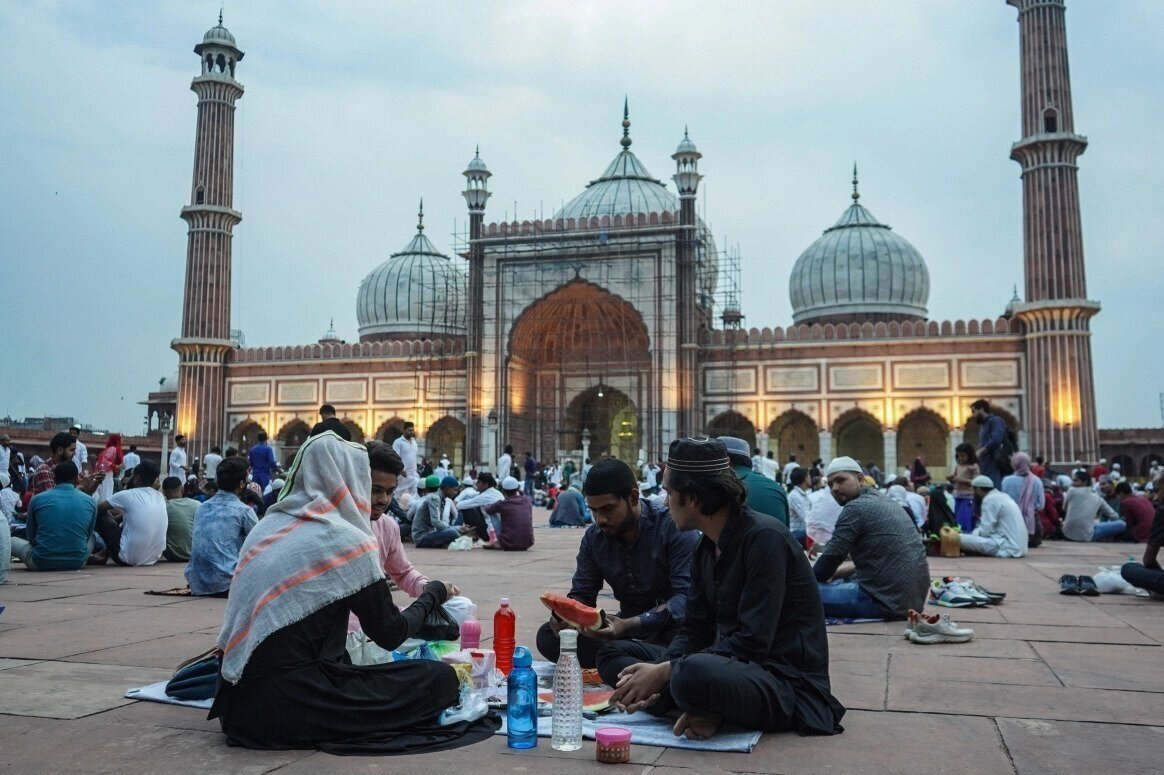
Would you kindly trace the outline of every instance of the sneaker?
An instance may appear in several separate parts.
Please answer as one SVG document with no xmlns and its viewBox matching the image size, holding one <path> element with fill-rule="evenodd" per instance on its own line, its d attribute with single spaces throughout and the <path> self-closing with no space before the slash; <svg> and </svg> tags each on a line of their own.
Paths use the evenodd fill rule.
<svg viewBox="0 0 1164 775">
<path fill-rule="evenodd" d="M 920 617 L 910 636 L 910 641 L 917 644 L 928 645 L 943 643 L 965 643 L 972 639 L 974 633 L 972 629 L 958 627 L 950 618 L 948 614 L 943 614 L 937 617 L 938 621 L 932 622 L 926 617 Z"/>
<path fill-rule="evenodd" d="M 931 624 L 935 624 L 940 620 L 940 615 L 936 614 L 932 615 L 927 615 L 912 609 L 908 612 L 907 619 L 907 624 L 903 634 L 904 639 L 910 639 L 919 621 L 923 620 Z"/>
<path fill-rule="evenodd" d="M 930 602 L 935 605 L 947 607 L 972 607 L 985 604 L 982 597 L 973 594 L 959 584 L 953 583 L 945 583 L 935 580 L 932 585 L 929 592 Z"/>
<path fill-rule="evenodd" d="M 998 593 L 988 590 L 971 578 L 964 579 L 957 577 L 944 577 L 942 581 L 948 583 L 955 583 L 960 585 L 972 594 L 976 593 L 985 596 L 990 604 L 997 604 L 1002 602 L 1006 598 L 1006 593 Z"/>
</svg>

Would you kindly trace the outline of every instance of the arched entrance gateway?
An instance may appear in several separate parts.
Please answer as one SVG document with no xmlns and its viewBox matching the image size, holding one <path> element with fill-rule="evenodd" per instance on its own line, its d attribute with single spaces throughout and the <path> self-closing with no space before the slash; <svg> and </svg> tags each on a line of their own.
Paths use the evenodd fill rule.
<svg viewBox="0 0 1164 775">
<path fill-rule="evenodd" d="M 816 422 L 803 412 L 790 410 L 780 415 L 768 428 L 769 445 L 774 457 L 783 465 L 791 455 L 796 454 L 798 462 L 808 468 L 819 456 L 819 434 Z"/>
<path fill-rule="evenodd" d="M 839 416 L 834 424 L 833 435 L 837 457 L 846 456 L 852 457 L 863 466 L 872 461 L 885 473 L 884 446 L 884 438 L 880 422 L 870 414 L 858 409 L 852 409 Z"/>
<path fill-rule="evenodd" d="M 908 413 L 898 421 L 897 434 L 897 449 L 896 474 L 911 466 L 915 459 L 921 457 L 933 482 L 944 482 L 953 462 L 947 460 L 949 453 L 949 428 L 945 420 L 934 411 L 920 407 Z"/>
<path fill-rule="evenodd" d="M 649 335 L 641 315 L 630 303 L 593 283 L 576 277 L 527 307 L 515 321 L 509 333 L 504 389 L 504 421 L 499 431 L 499 444 L 512 444 L 518 456 L 527 449 L 543 461 L 580 448 L 582 429 L 589 430 L 591 457 L 596 459 L 604 450 L 633 464 L 642 445 L 644 411 L 649 411 L 650 368 Z"/>
<path fill-rule="evenodd" d="M 280 453 L 281 465 L 285 468 L 289 468 L 299 448 L 309 436 L 311 428 L 301 419 L 296 418 L 286 423 L 278 435 L 278 441 L 281 447 Z"/>
<path fill-rule="evenodd" d="M 444 416 L 430 426 L 425 437 L 426 455 L 432 461 L 435 466 L 441 455 L 447 455 L 455 471 L 461 471 L 464 464 L 465 424 L 453 416 Z"/>
<path fill-rule="evenodd" d="M 745 440 L 751 449 L 757 449 L 755 428 L 749 419 L 737 411 L 729 410 L 718 415 L 708 424 L 705 432 L 708 437 L 731 436 Z"/>
</svg>

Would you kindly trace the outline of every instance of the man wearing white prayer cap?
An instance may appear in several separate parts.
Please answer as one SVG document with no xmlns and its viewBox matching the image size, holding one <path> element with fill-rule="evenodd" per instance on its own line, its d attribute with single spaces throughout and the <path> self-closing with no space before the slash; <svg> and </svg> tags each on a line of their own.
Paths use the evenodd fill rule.
<svg viewBox="0 0 1164 775">
<path fill-rule="evenodd" d="M 995 488 L 992 479 L 981 474 L 972 480 L 971 485 L 976 506 L 981 515 L 979 523 L 972 533 L 960 534 L 961 545 L 964 552 L 995 557 L 1016 558 L 1026 556 L 1028 549 L 1028 532 L 1019 506 L 1009 495 Z"/>
</svg>

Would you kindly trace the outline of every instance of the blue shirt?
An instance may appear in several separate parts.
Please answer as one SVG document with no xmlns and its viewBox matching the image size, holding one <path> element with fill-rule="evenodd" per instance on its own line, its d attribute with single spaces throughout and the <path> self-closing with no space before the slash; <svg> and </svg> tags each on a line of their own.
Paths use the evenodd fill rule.
<svg viewBox="0 0 1164 775">
<path fill-rule="evenodd" d="M 90 555 L 89 539 L 93 532 L 96 519 L 96 504 L 92 497 L 78 490 L 71 484 L 58 484 L 50 490 L 39 493 L 30 502 L 27 517 L 27 539 L 33 546 L 31 558 L 38 571 L 77 570 L 85 566 Z"/>
<path fill-rule="evenodd" d="M 607 536 L 596 524 L 590 526 L 582 537 L 569 597 L 589 606 L 596 606 L 598 593 L 606 582 L 620 605 L 620 616 L 626 618 L 635 617 L 666 602 L 668 617 L 660 617 L 654 629 L 661 629 L 669 623 L 680 624 L 686 617 L 688 588 L 690 584 L 692 555 L 700 535 L 698 531 L 679 531 L 666 508 L 642 498 L 636 542 L 628 547 L 618 540 Z"/>
<path fill-rule="evenodd" d="M 256 477 L 263 476 L 268 476 L 274 470 L 276 463 L 272 448 L 267 443 L 260 443 L 252 447 L 248 453 L 248 460 L 253 473 Z"/>
<path fill-rule="evenodd" d="M 195 513 L 193 537 L 190 558 L 185 571 L 185 576 L 193 593 L 197 595 L 209 595 L 221 593 L 229 589 L 243 541 L 257 522 L 254 511 L 232 493 L 220 491 L 200 505 Z"/>
</svg>

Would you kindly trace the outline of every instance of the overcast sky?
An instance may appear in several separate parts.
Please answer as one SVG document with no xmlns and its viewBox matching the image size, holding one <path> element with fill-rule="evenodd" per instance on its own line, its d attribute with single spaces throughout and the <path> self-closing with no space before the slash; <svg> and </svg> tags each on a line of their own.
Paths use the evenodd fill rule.
<svg viewBox="0 0 1164 775">
<path fill-rule="evenodd" d="M 230 0 L 224 18 L 246 55 L 236 74 L 247 89 L 237 115 L 235 270 L 233 320 L 251 346 L 315 342 L 333 317 L 341 338 L 356 340 L 355 298 L 360 279 L 414 234 L 417 198 L 425 198 L 429 237 L 451 254 L 454 228 L 465 229 L 462 171 L 477 144 L 494 175 L 487 221 L 548 215 L 600 173 L 617 151 L 624 93 L 630 99 L 634 151 L 654 176 L 669 181 L 685 123 L 703 155 L 704 216 L 719 239 L 741 247 L 747 326 L 789 325 L 788 276 L 795 259 L 849 204 L 850 164 L 860 165 L 862 204 L 920 249 L 931 274 L 931 319 L 999 316 L 1022 277 L 1021 183 L 1008 147 L 1019 138 L 1019 58 L 1016 12 L 1001 1 L 807 0 L 800 2 L 317 2 Z M 0 415 L 64 414 L 100 427 L 140 432 L 144 411 L 136 403 L 178 366 L 168 342 L 179 334 L 187 232 L 178 212 L 189 196 L 196 99 L 188 87 L 199 66 L 191 48 L 216 21 L 215 2 L 5 2 L 0 7 L 5 66 L 1 68 L 0 257 L 4 340 L 0 362 Z M 1159 425 L 1164 366 L 1158 351 L 1164 131 L 1164 2 L 1070 0 L 1067 17 L 1077 131 L 1091 141 L 1079 169 L 1089 295 L 1104 304 L 1092 326 L 1100 427 Z"/>
</svg>

